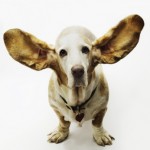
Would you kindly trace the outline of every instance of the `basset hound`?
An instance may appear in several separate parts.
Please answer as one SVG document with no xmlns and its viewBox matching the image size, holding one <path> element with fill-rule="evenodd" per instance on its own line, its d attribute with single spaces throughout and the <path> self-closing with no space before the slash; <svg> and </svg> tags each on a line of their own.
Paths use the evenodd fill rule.
<svg viewBox="0 0 150 150">
<path fill-rule="evenodd" d="M 141 31 L 144 25 L 143 19 L 138 15 L 130 15 L 122 20 L 105 34 L 102 37 L 98 38 L 87 29 L 79 26 L 72 26 L 67 28 L 62 31 L 56 40 L 55 46 L 49 45 L 30 34 L 19 29 L 10 29 L 4 33 L 4 41 L 9 54 L 17 61 L 35 70 L 41 70 L 47 68 L 54 69 L 49 83 L 49 102 L 59 118 L 59 124 L 57 130 L 56 130 L 48 135 L 48 141 L 51 142 L 58 143 L 63 141 L 69 136 L 69 129 L 71 122 L 75 122 L 80 125 L 87 120 L 92 120 L 93 136 L 97 144 L 103 146 L 112 144 L 113 137 L 105 130 L 102 124 L 105 113 L 107 109 L 107 105 L 109 96 L 109 92 L 108 85 L 102 70 L 101 64 L 112 64 L 117 62 L 129 54 L 138 43 Z"/>
</svg>

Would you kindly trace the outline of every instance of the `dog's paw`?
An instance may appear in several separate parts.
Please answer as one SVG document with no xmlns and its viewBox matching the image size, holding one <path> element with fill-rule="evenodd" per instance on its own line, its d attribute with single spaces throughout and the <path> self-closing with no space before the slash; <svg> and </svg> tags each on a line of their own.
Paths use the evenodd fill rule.
<svg viewBox="0 0 150 150">
<path fill-rule="evenodd" d="M 106 131 L 101 127 L 102 128 L 94 128 L 94 132 L 93 135 L 94 139 L 98 145 L 104 146 L 107 145 L 112 145 L 112 141 L 115 140 L 114 137 L 113 137 Z"/>
<path fill-rule="evenodd" d="M 53 143 L 59 143 L 64 141 L 68 136 L 69 132 L 53 131 L 55 132 L 50 133 L 48 136 L 48 142 Z"/>
</svg>

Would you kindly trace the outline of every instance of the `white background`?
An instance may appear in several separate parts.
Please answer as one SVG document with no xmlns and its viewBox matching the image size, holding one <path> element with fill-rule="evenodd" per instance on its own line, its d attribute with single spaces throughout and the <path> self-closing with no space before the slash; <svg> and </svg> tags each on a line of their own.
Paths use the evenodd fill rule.
<svg viewBox="0 0 150 150">
<path fill-rule="evenodd" d="M 57 150 L 92 150 L 107 149 L 116 150 L 133 150 L 150 149 L 150 95 L 150 50 L 149 46 L 150 24 L 150 6 L 147 0 L 136 1 L 132 0 L 102 0 L 36 0 L 0 0 L 0 86 L 0 149 L 3 150 Z M 72 25 L 81 25 L 88 28 L 99 37 L 105 33 L 108 29 L 117 24 L 120 20 L 129 15 L 136 13 L 140 15 L 145 19 L 145 26 L 142 32 L 139 43 L 132 53 L 118 63 L 113 65 L 103 65 L 104 71 L 110 86 L 110 99 L 107 113 L 104 120 L 104 126 L 116 139 L 112 146 L 108 146 L 104 148 L 96 145 L 92 138 L 90 122 L 85 123 L 82 128 L 78 128 L 74 123 L 71 127 L 71 132 L 69 138 L 64 142 L 60 144 L 49 144 L 47 141 L 47 134 L 51 131 L 56 128 L 58 121 L 56 116 L 53 111 L 49 106 L 47 92 L 48 82 L 52 71 L 49 69 L 38 72 L 32 70 L 14 61 L 8 54 L 3 42 L 3 33 L 10 28 L 20 28 L 33 34 L 39 38 L 49 43 L 54 44 L 56 37 L 64 27 Z"/>
</svg>

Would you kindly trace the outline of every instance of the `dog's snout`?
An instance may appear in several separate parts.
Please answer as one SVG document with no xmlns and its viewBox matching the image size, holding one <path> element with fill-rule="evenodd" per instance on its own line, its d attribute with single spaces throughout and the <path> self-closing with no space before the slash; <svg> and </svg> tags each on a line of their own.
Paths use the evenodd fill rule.
<svg viewBox="0 0 150 150">
<path fill-rule="evenodd" d="M 84 72 L 84 67 L 81 65 L 76 65 L 72 67 L 71 72 L 72 70 L 72 74 L 75 78 L 79 78 L 83 76 Z"/>
</svg>

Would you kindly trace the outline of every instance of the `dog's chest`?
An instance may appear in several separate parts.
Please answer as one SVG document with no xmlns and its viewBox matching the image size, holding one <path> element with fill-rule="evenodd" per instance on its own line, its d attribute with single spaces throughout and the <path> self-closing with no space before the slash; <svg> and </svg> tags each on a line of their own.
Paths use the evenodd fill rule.
<svg viewBox="0 0 150 150">
<path fill-rule="evenodd" d="M 63 101 L 61 97 L 58 98 L 57 101 L 53 100 L 51 100 L 51 105 L 56 107 L 54 108 L 61 113 L 64 117 L 66 121 L 75 122 L 81 124 L 85 121 L 93 119 L 95 116 L 103 107 L 106 103 L 106 97 L 100 96 L 100 94 L 97 90 L 97 88 L 94 94 L 91 98 L 86 104 L 82 105 L 81 104 L 79 109 L 78 106 L 75 106 L 75 108 L 71 108 L 71 106 L 70 106 Z"/>
<path fill-rule="evenodd" d="M 81 123 L 88 120 L 93 119 L 98 112 L 105 107 L 106 107 L 107 103 L 108 97 L 107 98 L 108 92 L 104 93 L 104 91 L 107 91 L 107 87 L 105 81 L 100 79 L 100 76 L 103 77 L 102 75 L 101 68 L 99 69 L 97 68 L 95 77 L 91 82 L 91 84 L 85 89 L 87 90 L 83 90 L 79 97 L 75 95 L 73 91 L 68 89 L 69 88 L 62 87 L 58 84 L 56 76 L 52 76 L 51 81 L 50 79 L 49 94 L 49 101 L 52 107 L 62 115 L 63 115 L 66 121 Z M 76 107 L 71 107 L 74 106 Z"/>
</svg>

